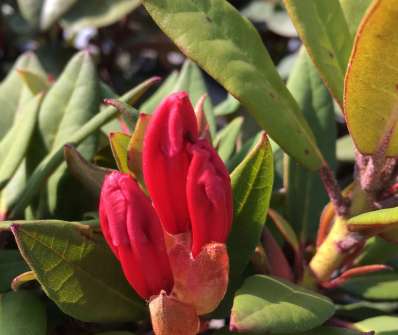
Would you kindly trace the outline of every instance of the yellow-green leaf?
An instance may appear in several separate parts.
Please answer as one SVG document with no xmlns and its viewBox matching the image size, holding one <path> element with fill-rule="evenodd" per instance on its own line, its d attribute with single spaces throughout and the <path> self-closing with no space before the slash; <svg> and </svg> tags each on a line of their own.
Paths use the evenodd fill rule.
<svg viewBox="0 0 398 335">
<path fill-rule="evenodd" d="M 387 140 L 389 142 L 386 153 L 389 157 L 398 155 L 398 130 L 396 126 L 398 119 L 398 66 L 395 58 L 398 53 L 398 32 L 396 25 L 398 18 L 398 0 L 383 1 L 375 0 L 369 9 L 358 30 L 345 81 L 344 111 L 350 132 L 356 146 L 362 154 L 372 154 L 377 151 L 381 143 Z"/>
<path fill-rule="evenodd" d="M 118 167 L 121 172 L 125 173 L 129 173 L 128 160 L 128 148 L 130 140 L 130 136 L 124 133 L 120 132 L 110 133 L 109 138 L 110 142 L 112 151 Z"/>
</svg>

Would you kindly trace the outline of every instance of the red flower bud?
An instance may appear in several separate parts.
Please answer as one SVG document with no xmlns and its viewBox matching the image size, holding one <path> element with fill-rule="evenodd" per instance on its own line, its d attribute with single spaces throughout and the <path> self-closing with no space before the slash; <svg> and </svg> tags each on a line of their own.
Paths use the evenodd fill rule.
<svg viewBox="0 0 398 335">
<path fill-rule="evenodd" d="M 147 299 L 154 295 L 158 295 L 162 290 L 171 291 L 173 284 L 173 279 L 166 250 L 162 227 L 150 201 L 131 176 L 116 171 L 105 177 L 101 192 L 99 212 L 101 226 L 105 239 L 120 262 L 124 273 L 130 284 L 142 298 Z"/>
<path fill-rule="evenodd" d="M 230 180 L 229 176 L 224 164 L 216 152 L 206 140 L 198 140 L 196 143 L 189 146 L 192 157 L 188 172 L 186 186 L 188 207 L 191 221 L 192 237 L 192 252 L 195 257 L 198 254 L 203 246 L 211 242 L 225 243 L 229 234 L 232 222 L 232 196 Z"/>
<path fill-rule="evenodd" d="M 151 120 L 145 135 L 143 153 L 143 168 L 145 183 L 157 212 L 165 230 L 172 234 L 182 233 L 190 230 L 190 219 L 186 196 L 186 182 L 190 158 L 190 154 L 186 148 L 187 144 L 194 141 L 198 137 L 197 123 L 193 108 L 186 93 L 180 92 L 168 96 L 156 110 Z"/>
</svg>

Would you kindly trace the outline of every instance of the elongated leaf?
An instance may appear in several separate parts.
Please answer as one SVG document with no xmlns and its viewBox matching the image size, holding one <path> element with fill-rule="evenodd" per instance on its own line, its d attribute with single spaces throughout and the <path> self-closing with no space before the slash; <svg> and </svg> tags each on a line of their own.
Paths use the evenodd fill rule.
<svg viewBox="0 0 398 335">
<path fill-rule="evenodd" d="M 28 268 L 26 264 L 22 258 L 17 250 L 1 250 L 0 253 L 0 294 L 11 290 L 11 283 L 14 277 L 28 270 Z"/>
<path fill-rule="evenodd" d="M 73 134 L 75 134 L 99 109 L 98 81 L 95 66 L 89 53 L 85 51 L 79 53 L 72 58 L 57 81 L 50 89 L 43 102 L 39 117 L 39 129 L 40 133 L 48 152 L 55 150 L 67 143 Z M 65 178 L 66 168 L 66 164 L 62 164 L 49 179 L 47 184 L 48 206 L 50 213 L 55 213 L 60 204 L 68 202 L 65 192 L 60 192 L 60 187 L 62 187 L 62 179 Z M 95 152 L 96 142 L 95 137 L 90 137 L 81 144 L 78 149 L 86 159 L 90 159 Z"/>
<path fill-rule="evenodd" d="M 355 324 L 358 329 L 365 332 L 370 331 L 375 331 L 375 335 L 393 335 L 398 333 L 398 317 L 392 316 L 379 316 L 364 320 Z"/>
<path fill-rule="evenodd" d="M 40 20 L 40 28 L 43 30 L 47 30 L 64 14 L 76 3 L 79 1 L 77 0 L 43 0 L 43 3 L 41 11 Z"/>
<path fill-rule="evenodd" d="M 295 251 L 298 252 L 300 247 L 299 241 L 294 231 L 290 225 L 279 213 L 272 209 L 269 209 L 268 214 L 272 219 L 278 230 Z"/>
<path fill-rule="evenodd" d="M 214 109 L 214 114 L 217 116 L 222 116 L 231 114 L 235 112 L 239 109 L 240 105 L 239 101 L 232 96 L 233 95 L 228 94 L 227 98 L 217 105 Z"/>
<path fill-rule="evenodd" d="M 353 52 L 351 56 L 349 68 L 346 75 L 344 109 L 349 130 L 355 144 L 359 151 L 364 154 L 374 154 L 383 142 L 388 144 L 386 152 L 388 156 L 398 156 L 398 129 L 396 125 L 398 118 L 398 70 L 394 56 L 398 51 L 398 31 L 393 28 L 398 19 L 398 0 L 385 1 L 375 0 L 372 4 L 363 20 L 356 37 Z"/>
<path fill-rule="evenodd" d="M 386 228 L 398 225 L 398 207 L 382 209 L 361 214 L 357 216 L 351 218 L 348 223 L 350 230 L 358 231 L 361 230 L 371 230 L 372 228 L 377 229 L 382 228 Z"/>
<path fill-rule="evenodd" d="M 129 173 L 128 158 L 128 148 L 130 140 L 130 136 L 123 133 L 117 132 L 119 133 L 111 133 L 109 136 L 111 146 L 113 154 L 119 170 L 124 173 Z"/>
<path fill-rule="evenodd" d="M 216 313 L 219 316 L 225 316 L 229 311 L 231 306 L 234 291 L 238 288 L 242 281 L 241 276 L 250 259 L 254 252 L 256 246 L 259 241 L 268 208 L 272 190 L 273 172 L 272 149 L 264 132 L 256 145 L 243 161 L 238 165 L 232 173 L 231 177 L 234 199 L 234 219 L 231 232 L 227 243 L 229 256 L 230 260 L 229 287 L 226 297 Z"/>
<path fill-rule="evenodd" d="M 344 289 L 355 295 L 363 298 L 368 300 L 372 300 L 393 301 L 398 299 L 398 272 L 387 272 L 381 273 L 371 274 L 351 279 L 347 283 L 343 285 L 343 289 Z"/>
<path fill-rule="evenodd" d="M 257 275 L 247 278 L 243 285 L 236 293 L 232 310 L 230 327 L 234 330 L 249 332 L 278 334 L 292 332 L 302 332 L 307 331 L 321 325 L 334 314 L 335 308 L 332 302 L 327 298 L 316 293 L 295 285 L 284 282 L 268 276 Z"/>
<path fill-rule="evenodd" d="M 352 37 L 349 31 L 339 0 L 318 1 L 284 0 L 285 5 L 294 24 L 300 36 L 304 43 L 309 54 L 319 70 L 323 79 L 333 95 L 342 106 L 343 100 L 343 90 L 344 78 L 351 49 L 352 43 Z"/>
<path fill-rule="evenodd" d="M 355 35 L 358 27 L 361 21 L 361 20 L 372 1 L 373 0 L 340 0 L 341 6 L 343 10 L 350 31 L 353 36 Z"/>
<path fill-rule="evenodd" d="M 6 133 L 11 127 L 15 117 L 22 106 L 35 95 L 30 92 L 21 79 L 17 71 L 18 70 L 27 70 L 40 76 L 44 76 L 44 71 L 39 61 L 34 53 L 28 52 L 19 57 L 12 69 L 4 80 L 0 85 L 0 104 L 2 112 L 1 111 L 0 134 L 0 139 L 5 136 Z"/>
<path fill-rule="evenodd" d="M 10 335 L 19 335 L 23 334 L 36 335 L 43 335 L 47 333 L 47 324 L 46 309 L 44 303 L 34 293 L 26 291 L 21 291 L 17 292 L 11 292 L 2 296 L 0 300 L 0 333 Z"/>
<path fill-rule="evenodd" d="M 39 191 L 48 176 L 62 163 L 63 160 L 64 144 L 57 149 L 54 148 L 41 162 L 35 169 L 26 185 L 22 190 L 20 188 L 14 196 L 18 201 L 10 214 L 10 217 L 16 217 L 28 206 L 32 199 Z M 119 113 L 114 107 L 109 107 L 96 115 L 69 138 L 67 142 L 72 145 L 78 145 L 94 132 L 113 118 Z"/>
<path fill-rule="evenodd" d="M 18 167 L 24 158 L 36 125 L 37 116 L 42 98 L 42 95 L 38 95 L 27 102 L 24 108 L 21 106 L 21 113 L 17 116 L 13 126 L 2 140 L 0 143 L 0 188 L 1 190 L 12 177 L 17 170 Z"/>
<path fill-rule="evenodd" d="M 97 28 L 112 24 L 125 16 L 140 5 L 140 0 L 85 0 L 83 1 L 79 1 L 62 17 L 62 25 L 69 29 L 76 32 L 86 27 L 97 27 Z"/>
<path fill-rule="evenodd" d="M 41 92 L 46 92 L 50 86 L 50 83 L 43 76 L 27 70 L 21 69 L 17 69 L 17 72 L 20 76 L 22 80 L 28 88 L 33 95 L 35 95 Z"/>
<path fill-rule="evenodd" d="M 300 106 L 315 135 L 319 147 L 325 158 L 333 168 L 335 164 L 335 150 L 336 132 L 333 102 L 316 69 L 305 50 L 302 49 L 288 81 L 288 87 Z M 288 170 L 288 192 L 287 196 L 288 220 L 300 237 L 304 243 L 307 238 L 314 239 L 316 233 L 320 215 L 323 208 L 328 201 L 328 199 L 322 183 L 318 174 L 309 171 L 303 168 L 293 161 L 289 159 Z"/>
<path fill-rule="evenodd" d="M 233 120 L 223 129 L 218 133 L 215 139 L 214 143 L 217 148 L 218 153 L 224 162 L 228 161 L 231 156 L 234 152 L 237 144 L 237 140 L 244 120 L 243 117 L 238 117 Z"/>
<path fill-rule="evenodd" d="M 135 294 L 124 278 L 120 265 L 107 246 L 100 233 L 93 228 L 84 224 L 60 221 L 36 221 L 26 222 L 20 223 L 16 222 L 12 227 L 18 246 L 23 256 L 36 275 L 37 279 L 43 287 L 47 295 L 66 313 L 80 320 L 91 322 L 109 322 L 135 320 L 143 318 L 145 309 L 144 304 Z M 100 259 L 101 266 L 97 266 Z"/>
<path fill-rule="evenodd" d="M 245 19 L 226 0 L 144 0 L 143 4 L 155 21 L 187 56 L 191 58 L 219 82 L 248 109 L 257 121 L 284 150 L 310 169 L 318 169 L 322 162 L 322 157 L 317 147 L 311 131 L 272 63 L 270 56 L 265 48 L 259 35 L 249 21 Z"/>
</svg>

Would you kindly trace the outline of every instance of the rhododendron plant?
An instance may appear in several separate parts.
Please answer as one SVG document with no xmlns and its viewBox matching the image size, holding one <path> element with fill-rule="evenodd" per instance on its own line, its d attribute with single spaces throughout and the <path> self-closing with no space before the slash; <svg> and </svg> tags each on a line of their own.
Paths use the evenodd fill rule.
<svg viewBox="0 0 398 335">
<path fill-rule="evenodd" d="M 144 137 L 142 163 L 145 185 L 140 186 L 131 175 L 115 171 L 105 177 L 101 192 L 99 209 L 101 228 L 110 247 L 120 262 L 125 275 L 131 285 L 142 298 L 151 300 L 150 309 L 157 334 L 172 334 L 170 328 L 183 334 L 195 334 L 200 326 L 196 315 L 208 314 L 215 309 L 225 294 L 228 282 L 228 257 L 225 244 L 232 224 L 232 195 L 230 179 L 225 166 L 207 139 L 199 138 L 197 120 L 188 96 L 184 91 L 168 96 L 156 110 L 149 124 Z M 183 315 L 195 311 L 193 320 Z M 148 190 L 149 198 L 144 192 L 145 186 Z M 159 298 L 165 303 L 157 303 Z M 173 301 L 170 305 L 164 301 Z"/>
</svg>

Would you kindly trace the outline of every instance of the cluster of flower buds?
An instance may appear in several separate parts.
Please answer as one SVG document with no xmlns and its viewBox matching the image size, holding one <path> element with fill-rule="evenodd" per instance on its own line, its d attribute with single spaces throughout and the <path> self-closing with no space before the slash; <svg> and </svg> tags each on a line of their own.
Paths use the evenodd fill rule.
<svg viewBox="0 0 398 335">
<path fill-rule="evenodd" d="M 115 171 L 106 177 L 102 188 L 99 207 L 101 227 L 105 238 L 113 252 L 120 262 L 126 278 L 138 294 L 148 301 L 155 335 L 163 335 L 196 334 L 199 330 L 199 316 L 209 313 L 215 309 L 225 294 L 228 283 L 228 256 L 225 243 L 231 227 L 232 219 L 232 194 L 230 180 L 226 167 L 207 139 L 199 137 L 198 122 L 186 92 L 180 92 L 168 96 L 157 109 L 151 119 L 145 134 L 142 153 L 142 166 L 145 185 L 141 185 L 130 175 Z"/>
</svg>

